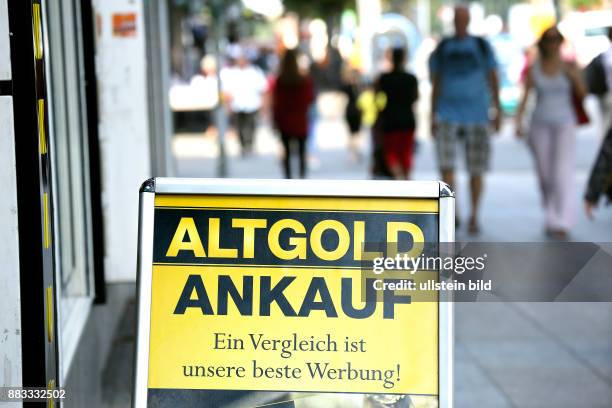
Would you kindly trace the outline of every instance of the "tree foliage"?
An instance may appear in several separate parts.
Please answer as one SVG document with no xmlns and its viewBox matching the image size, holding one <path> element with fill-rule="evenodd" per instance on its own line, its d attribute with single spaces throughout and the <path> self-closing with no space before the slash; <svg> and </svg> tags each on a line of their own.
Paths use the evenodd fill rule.
<svg viewBox="0 0 612 408">
<path fill-rule="evenodd" d="M 303 17 L 323 18 L 327 17 L 331 14 L 338 14 L 347 9 L 355 9 L 355 0 L 282 0 L 286 10 L 294 12 Z"/>
<path fill-rule="evenodd" d="M 587 10 L 599 7 L 603 6 L 602 5 L 602 0 L 570 0 L 569 3 L 572 9 L 581 10 Z"/>
</svg>

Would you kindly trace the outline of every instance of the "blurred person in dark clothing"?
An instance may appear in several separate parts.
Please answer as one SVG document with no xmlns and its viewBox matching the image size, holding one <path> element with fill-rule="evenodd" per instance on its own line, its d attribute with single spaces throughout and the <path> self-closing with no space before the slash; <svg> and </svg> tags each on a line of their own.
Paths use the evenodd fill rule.
<svg viewBox="0 0 612 408">
<path fill-rule="evenodd" d="M 314 167 L 319 166 L 319 160 L 316 156 L 317 138 L 320 136 L 318 132 L 318 126 L 322 118 L 322 114 L 317 102 L 320 96 L 329 92 L 336 92 L 340 90 L 342 79 L 342 71 L 343 61 L 338 49 L 334 45 L 326 48 L 325 53 L 318 59 L 309 58 L 310 62 L 308 68 L 313 85 L 315 103 L 312 104 L 309 113 L 309 137 L 307 141 L 308 157 L 309 164 Z"/>
<path fill-rule="evenodd" d="M 416 119 L 412 108 L 418 97 L 418 83 L 415 76 L 405 71 L 406 53 L 403 48 L 394 48 L 392 52 L 392 68 L 390 72 L 381 75 L 376 84 L 377 92 L 382 92 L 385 96 L 386 102 L 378 118 L 378 125 L 382 133 L 382 147 L 385 164 L 394 179 L 409 179 L 412 167 L 415 139 Z"/>
<path fill-rule="evenodd" d="M 606 137 L 602 145 L 590 175 L 585 196 L 585 212 L 591 220 L 593 217 L 593 211 L 597 206 L 602 195 L 606 193 L 609 204 L 612 200 L 612 127 L 608 132 Z"/>
<path fill-rule="evenodd" d="M 517 135 L 521 138 L 524 134 L 522 127 L 522 119 L 530 90 L 535 89 L 536 101 L 529 129 L 528 142 L 535 160 L 545 214 L 545 233 L 555 239 L 565 239 L 574 221 L 574 174 L 575 130 L 578 120 L 576 103 L 582 103 L 586 90 L 576 65 L 563 61 L 560 50 L 563 42 L 563 38 L 557 27 L 553 26 L 545 31 L 538 42 L 538 56 L 530 66 L 526 78 L 524 94 L 516 118 Z"/>
<path fill-rule="evenodd" d="M 345 108 L 344 117 L 348 126 L 350 135 L 349 146 L 352 156 L 356 161 L 360 159 L 361 155 L 358 144 L 358 136 L 362 126 L 362 112 L 358 105 L 358 100 L 361 91 L 360 86 L 360 78 L 357 70 L 347 67 L 344 73 L 343 83 L 341 89 L 347 98 L 347 103 Z"/>
<path fill-rule="evenodd" d="M 310 67 L 311 74 L 315 88 L 317 94 L 328 91 L 335 91 L 339 90 L 342 82 L 342 71 L 343 61 L 339 51 L 337 48 L 332 46 L 333 47 L 328 47 L 324 56 L 321 60 L 313 62 Z"/>
<path fill-rule="evenodd" d="M 605 137 L 590 175 L 584 199 L 585 201 L 585 211 L 588 217 L 592 219 L 594 210 L 597 206 L 602 194 L 606 194 L 608 203 L 612 202 L 612 120 L 608 119 L 608 129 Z M 612 105 L 612 27 L 608 27 L 608 38 L 610 42 L 609 48 L 597 57 L 594 60 L 587 68 L 587 77 L 589 84 L 589 91 L 602 99 L 605 105 L 608 105 L 606 114 L 607 113 L 609 117 Z"/>
<path fill-rule="evenodd" d="M 438 160 L 443 180 L 455 188 L 455 175 L 456 147 L 459 141 L 464 146 L 467 168 L 470 175 L 471 211 L 468 227 L 468 233 L 475 234 L 479 232 L 478 212 L 483 186 L 483 175 L 489 168 L 491 122 L 495 131 L 499 131 L 501 120 L 501 112 L 499 96 L 499 82 L 497 72 L 497 65 L 491 45 L 483 38 L 470 35 L 467 30 L 470 18 L 469 10 L 465 5 L 458 5 L 454 11 L 455 36 L 442 39 L 432 54 L 429 61 L 430 75 L 432 83 L 432 135 L 436 141 Z M 490 108 L 494 108 L 494 116 L 489 116 Z"/>
<path fill-rule="evenodd" d="M 272 86 L 272 105 L 274 125 L 280 133 L 284 150 L 283 165 L 285 178 L 292 178 L 291 159 L 293 147 L 297 146 L 299 161 L 300 177 L 304 178 L 306 174 L 306 141 L 308 133 L 308 110 L 314 98 L 313 82 L 310 77 L 301 73 L 298 64 L 296 51 L 291 49 L 286 51 L 281 61 L 278 75 Z"/>
</svg>

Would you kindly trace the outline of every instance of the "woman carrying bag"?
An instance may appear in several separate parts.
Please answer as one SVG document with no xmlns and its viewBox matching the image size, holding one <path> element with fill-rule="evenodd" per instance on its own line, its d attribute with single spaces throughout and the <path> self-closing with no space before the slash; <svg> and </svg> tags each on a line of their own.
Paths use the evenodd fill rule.
<svg viewBox="0 0 612 408">
<path fill-rule="evenodd" d="M 531 89 L 535 90 L 536 100 L 527 136 L 529 146 L 534 156 L 542 197 L 542 203 L 545 213 L 545 233 L 555 239 L 566 239 L 574 219 L 574 168 L 575 134 L 576 125 L 586 123 L 588 119 L 582 105 L 586 90 L 578 70 L 575 66 L 562 60 L 560 50 L 564 39 L 555 25 L 544 32 L 538 42 L 538 58 L 530 65 L 526 78 L 524 94 L 516 118 L 517 135 L 521 138 L 525 136 L 522 126 L 527 99 Z"/>
<path fill-rule="evenodd" d="M 272 87 L 272 103 L 273 117 L 275 128 L 279 131 L 284 150 L 283 163 L 284 176 L 288 179 L 292 178 L 291 161 L 293 147 L 297 147 L 297 154 L 299 162 L 299 178 L 306 178 L 306 141 L 308 133 L 308 110 L 314 99 L 314 92 L 312 79 L 307 75 L 300 73 L 297 57 L 297 50 L 291 49 L 285 51 L 280 64 L 279 73 Z"/>
</svg>

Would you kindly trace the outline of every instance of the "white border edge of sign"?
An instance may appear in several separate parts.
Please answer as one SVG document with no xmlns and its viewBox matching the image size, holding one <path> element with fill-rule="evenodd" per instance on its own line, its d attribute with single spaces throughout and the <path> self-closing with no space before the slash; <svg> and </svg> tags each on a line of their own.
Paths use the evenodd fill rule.
<svg viewBox="0 0 612 408">
<path fill-rule="evenodd" d="M 148 369 L 153 251 L 153 234 L 155 199 L 156 194 L 264 195 L 273 196 L 334 196 L 384 198 L 435 198 L 439 200 L 439 243 L 454 242 L 455 236 L 455 208 L 454 193 L 445 183 L 434 181 L 410 181 L 412 182 L 369 180 L 274 180 L 252 179 L 199 179 L 155 178 L 144 182 L 140 194 L 138 240 L 138 265 L 137 288 L 138 294 L 136 354 L 134 369 L 134 386 L 132 408 L 147 408 L 148 380 Z M 439 306 L 439 351 L 438 374 L 439 384 L 438 395 L 440 408 L 453 408 L 453 374 L 454 322 L 452 295 L 444 291 Z"/>
<path fill-rule="evenodd" d="M 454 398 L 453 394 L 454 384 L 454 305 L 451 291 L 443 291 L 439 300 L 439 391 L 439 406 L 442 408 L 452 408 Z M 454 195 L 449 187 L 443 183 L 440 183 L 439 212 L 439 243 L 451 243 L 455 242 L 455 204 Z M 447 375 L 440 375 L 445 371 Z M 445 190 L 448 194 L 444 194 Z"/>
<path fill-rule="evenodd" d="M 364 180 L 311 180 L 259 179 L 245 179 L 191 178 L 187 179 L 173 178 L 155 178 L 155 194 L 232 194 L 286 196 L 298 195 L 303 196 L 323 196 L 378 197 L 383 198 L 387 197 L 426 198 L 440 198 L 440 182 L 424 181 Z"/>
<path fill-rule="evenodd" d="M 150 327 L 151 297 L 152 289 L 153 237 L 154 215 L 154 205 L 155 193 L 151 191 L 141 191 L 140 196 L 140 203 L 138 247 L 139 251 L 138 257 L 137 296 L 137 334 L 134 371 L 134 388 L 132 402 L 132 406 L 136 408 L 147 407 L 148 381 L 148 370 Z"/>
</svg>

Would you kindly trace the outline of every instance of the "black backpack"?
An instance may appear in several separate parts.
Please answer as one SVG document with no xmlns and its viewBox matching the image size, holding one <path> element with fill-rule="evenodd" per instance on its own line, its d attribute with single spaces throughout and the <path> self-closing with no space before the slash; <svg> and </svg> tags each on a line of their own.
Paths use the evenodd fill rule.
<svg viewBox="0 0 612 408">
<path fill-rule="evenodd" d="M 486 41 L 483 37 L 477 36 L 472 37 L 476 39 L 481 56 L 485 59 L 488 57 L 491 50 L 487 45 Z M 439 43 L 434 52 L 433 58 L 440 58 L 440 55 L 442 55 L 442 52 L 448 43 L 453 37 L 443 37 Z"/>
<path fill-rule="evenodd" d="M 603 63 L 603 54 L 600 54 L 591 61 L 584 69 L 584 73 L 589 93 L 601 97 L 605 95 L 609 92 L 604 64 Z"/>
</svg>

